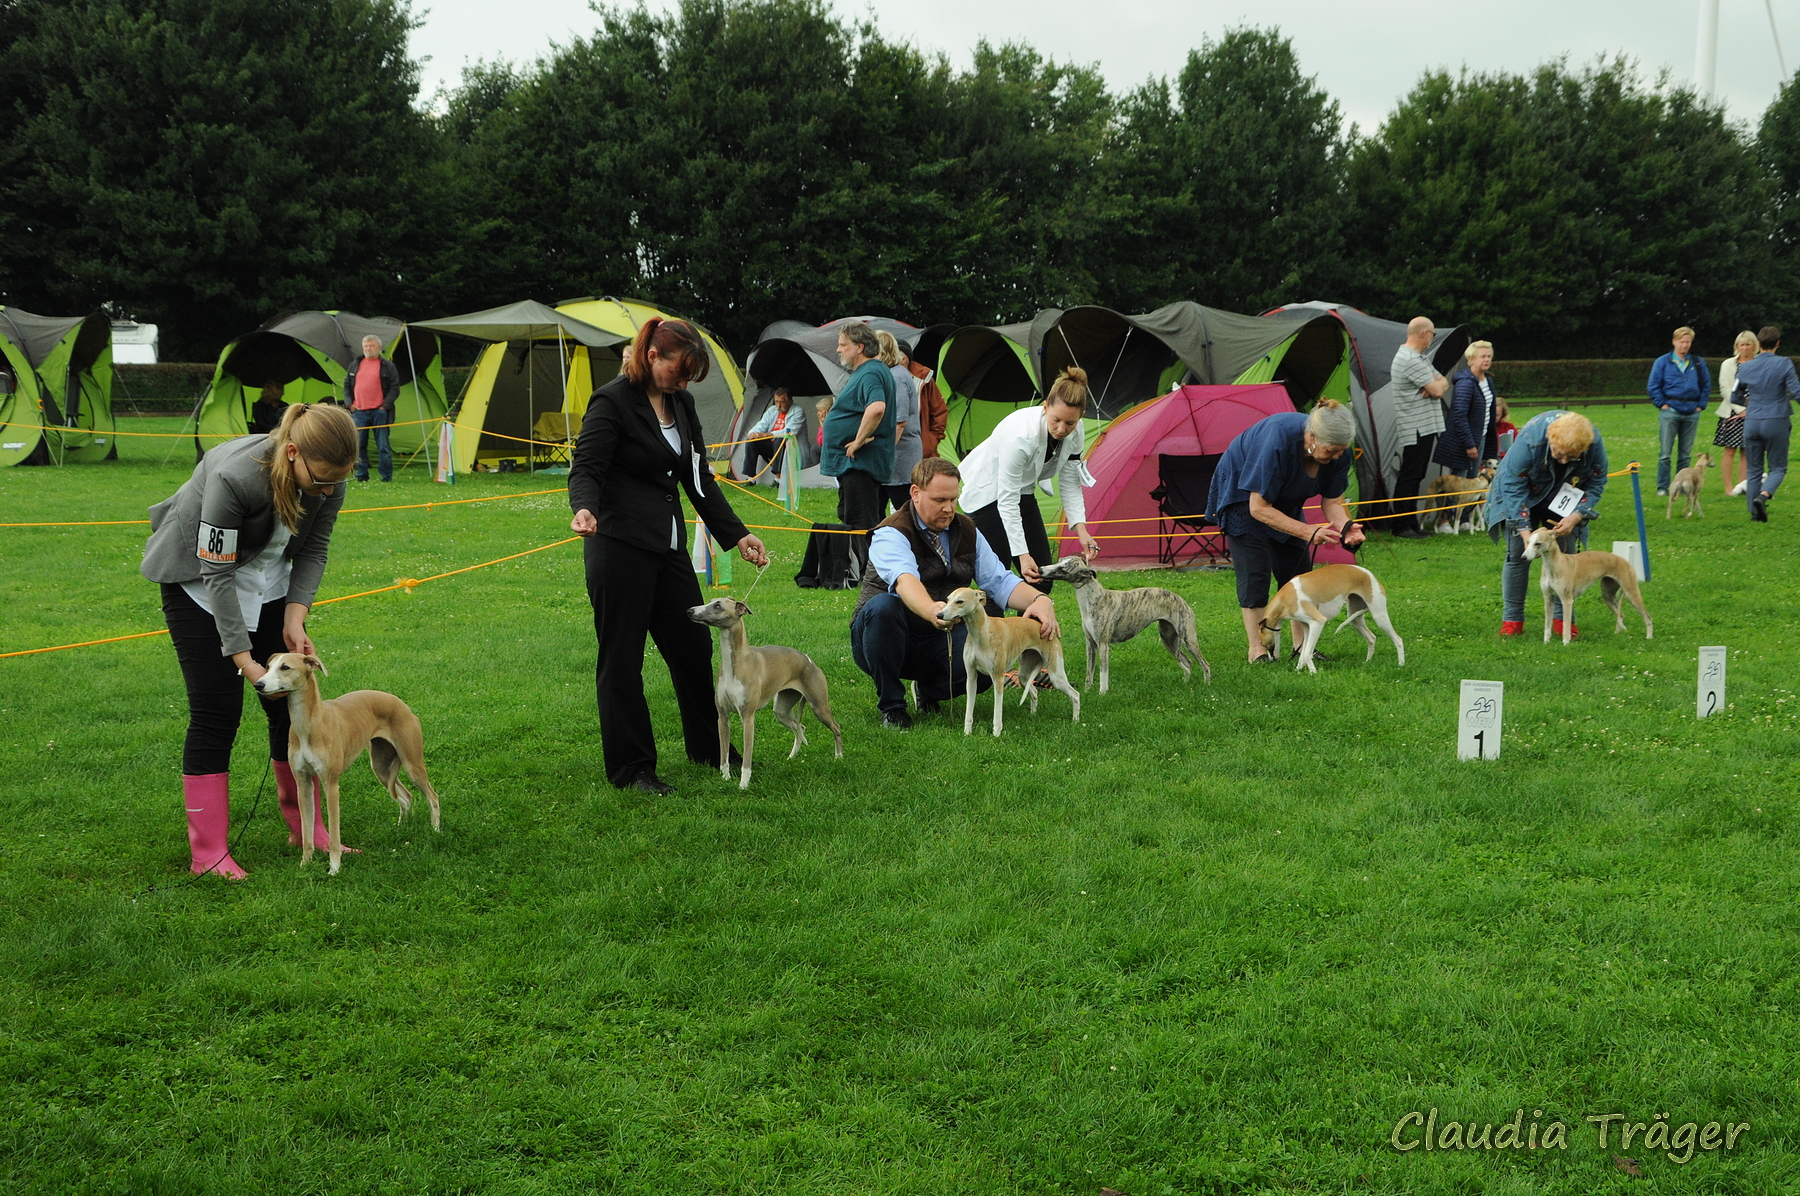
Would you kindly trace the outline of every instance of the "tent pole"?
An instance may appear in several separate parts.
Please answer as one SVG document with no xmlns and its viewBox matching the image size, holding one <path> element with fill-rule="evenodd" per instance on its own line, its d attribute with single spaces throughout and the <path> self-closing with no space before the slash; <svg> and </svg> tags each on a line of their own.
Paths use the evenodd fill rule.
<svg viewBox="0 0 1800 1196">
<path fill-rule="evenodd" d="M 434 467 L 431 457 L 429 438 L 425 425 L 425 414 L 423 408 L 421 387 L 411 340 L 410 328 L 403 328 L 409 362 L 415 394 L 415 405 L 419 419 L 418 425 L 427 461 L 428 471 L 435 477 Z"/>
<path fill-rule="evenodd" d="M 1126 336 L 1122 339 L 1120 351 L 1110 372 L 1106 386 L 1103 386 L 1099 402 L 1103 404 L 1110 386 L 1111 381 L 1116 374 L 1117 367 L 1122 361 L 1123 354 L 1129 342 L 1129 338 L 1135 326 L 1128 324 Z"/>
<path fill-rule="evenodd" d="M 562 409 L 565 425 L 565 458 L 572 458 L 572 452 L 570 448 L 568 412 L 568 392 L 569 378 L 562 326 L 558 324 L 559 369 L 561 372 L 563 396 Z"/>
<path fill-rule="evenodd" d="M 536 446 L 530 442 L 535 422 L 535 401 L 534 394 L 535 372 L 535 336 L 527 339 L 525 343 L 528 384 L 528 420 L 526 428 L 526 450 L 528 466 L 528 474 L 535 474 L 533 451 Z"/>
</svg>

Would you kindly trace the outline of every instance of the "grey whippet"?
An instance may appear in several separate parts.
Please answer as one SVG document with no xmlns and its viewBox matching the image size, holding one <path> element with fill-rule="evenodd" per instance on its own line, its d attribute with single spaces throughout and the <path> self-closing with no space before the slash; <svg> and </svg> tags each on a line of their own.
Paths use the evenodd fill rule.
<svg viewBox="0 0 1800 1196">
<path fill-rule="evenodd" d="M 1160 640 L 1184 672 L 1184 680 L 1191 680 L 1192 663 L 1199 663 L 1205 680 L 1210 685 L 1211 667 L 1198 648 L 1194 613 L 1186 601 L 1172 591 L 1152 586 L 1125 591 L 1109 591 L 1100 583 L 1094 570 L 1081 556 L 1070 555 L 1041 570 L 1045 580 L 1063 580 L 1075 587 L 1087 651 L 1087 685 L 1093 685 L 1097 659 L 1099 674 L 1099 692 L 1105 694 L 1109 687 L 1110 645 L 1131 640 L 1153 622 L 1159 623 Z"/>
<path fill-rule="evenodd" d="M 752 772 L 754 721 L 757 710 L 772 702 L 775 718 L 794 733 L 794 742 L 789 758 L 796 756 L 808 737 L 794 707 L 804 702 L 833 734 L 836 758 L 844 756 L 842 734 L 830 711 L 826 677 L 811 658 L 795 649 L 779 646 L 750 646 L 742 620 L 753 611 L 743 602 L 730 598 L 720 598 L 687 611 L 693 621 L 720 629 L 721 670 L 715 686 L 722 776 L 730 779 L 730 716 L 735 711 L 743 727 L 743 739 L 740 789 L 749 788 Z"/>
</svg>

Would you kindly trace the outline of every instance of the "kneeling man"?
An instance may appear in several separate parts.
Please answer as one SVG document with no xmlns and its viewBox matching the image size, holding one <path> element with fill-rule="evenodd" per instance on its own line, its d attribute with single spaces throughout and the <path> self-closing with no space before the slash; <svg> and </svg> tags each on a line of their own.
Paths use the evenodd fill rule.
<svg viewBox="0 0 1800 1196">
<path fill-rule="evenodd" d="M 963 691 L 966 685 L 962 652 L 966 629 L 941 623 L 935 615 L 953 590 L 974 584 L 992 600 L 1038 621 L 1043 640 L 1060 637 L 1052 601 L 1006 569 L 967 515 L 956 512 L 962 477 L 954 463 L 934 456 L 920 461 L 911 472 L 910 501 L 873 529 L 868 560 L 851 629 L 852 652 L 856 665 L 874 679 L 884 726 L 903 730 L 911 727 L 903 680 L 918 682 L 919 714 L 934 714 L 942 702 Z"/>
</svg>

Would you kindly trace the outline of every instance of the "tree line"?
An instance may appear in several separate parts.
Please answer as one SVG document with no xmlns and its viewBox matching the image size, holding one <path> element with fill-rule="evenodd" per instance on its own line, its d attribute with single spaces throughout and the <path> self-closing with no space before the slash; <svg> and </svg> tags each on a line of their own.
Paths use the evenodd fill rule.
<svg viewBox="0 0 1800 1196">
<path fill-rule="evenodd" d="M 1623 357 L 1661 351 L 1678 323 L 1700 328 L 1702 351 L 1725 354 L 1735 330 L 1781 319 L 1794 304 L 1800 249 L 1800 89 L 1790 80 L 1753 130 L 1731 123 L 1721 107 L 1621 59 L 1543 65 L 1530 74 L 1429 72 L 1373 132 L 1350 128 L 1277 29 L 1239 28 L 1192 49 L 1178 75 L 1115 94 L 1092 68 L 1046 59 L 1024 43 L 978 44 L 968 69 L 835 15 L 819 0 L 687 0 L 668 14 L 621 7 L 599 12 L 596 29 L 529 64 L 481 63 L 449 94 L 424 101 L 407 42 L 416 18 L 394 0 L 0 0 L 0 69 L 10 105 L 0 131 L 0 302 L 54 313 L 106 308 L 163 325 L 165 358 L 209 360 L 226 341 L 280 310 L 326 306 L 423 318 L 528 298 L 637 295 L 705 322 L 741 355 L 774 319 L 888 313 L 916 322 L 1001 323 L 1084 302 L 1139 312 L 1181 298 L 1246 312 L 1313 297 L 1348 302 L 1377 314 L 1470 324 L 1514 357 Z"/>
</svg>

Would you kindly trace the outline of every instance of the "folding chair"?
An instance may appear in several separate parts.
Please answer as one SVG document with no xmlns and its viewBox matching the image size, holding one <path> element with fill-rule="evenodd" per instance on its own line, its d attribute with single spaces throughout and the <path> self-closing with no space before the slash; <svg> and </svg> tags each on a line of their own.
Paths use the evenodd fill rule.
<svg viewBox="0 0 1800 1196">
<path fill-rule="evenodd" d="M 531 429 L 531 438 L 541 443 L 527 446 L 537 460 L 568 465 L 570 456 L 570 430 L 568 416 L 562 412 L 543 412 Z"/>
<path fill-rule="evenodd" d="M 1159 484 L 1149 495 L 1158 503 L 1158 560 L 1164 565 L 1178 565 L 1184 552 L 1189 564 L 1203 557 L 1208 564 L 1229 562 L 1229 550 L 1221 528 L 1204 512 L 1216 467 L 1223 454 L 1189 455 L 1159 454 Z"/>
</svg>

